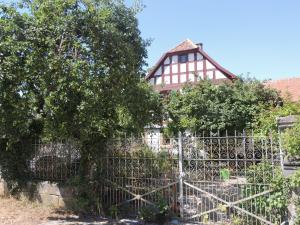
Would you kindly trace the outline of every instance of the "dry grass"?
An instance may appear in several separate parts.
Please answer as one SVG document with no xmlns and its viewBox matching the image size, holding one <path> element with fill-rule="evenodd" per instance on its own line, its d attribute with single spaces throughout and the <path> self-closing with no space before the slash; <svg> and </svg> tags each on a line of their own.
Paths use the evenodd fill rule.
<svg viewBox="0 0 300 225">
<path fill-rule="evenodd" d="M 46 221 L 48 217 L 53 216 L 55 210 L 53 208 L 42 206 L 37 203 L 33 203 L 26 200 L 17 200 L 14 198 L 6 198 L 0 196 L 0 225 L 35 225 L 40 224 Z"/>
</svg>

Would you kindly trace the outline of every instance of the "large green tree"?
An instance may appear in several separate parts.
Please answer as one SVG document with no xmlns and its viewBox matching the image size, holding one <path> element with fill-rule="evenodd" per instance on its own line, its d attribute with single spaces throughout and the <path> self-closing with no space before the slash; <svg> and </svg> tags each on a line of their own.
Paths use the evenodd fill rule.
<svg viewBox="0 0 300 225">
<path fill-rule="evenodd" d="M 24 0 L 17 4 L 0 6 L 0 135 L 2 139 L 1 153 L 12 154 L 0 157 L 4 159 L 12 158 L 17 159 L 25 152 L 23 148 L 15 148 L 25 141 L 40 137 L 51 140 L 58 138 L 73 138 L 81 143 L 84 158 L 91 159 L 91 155 L 99 152 L 108 138 L 126 132 L 140 132 L 146 124 L 158 122 L 159 116 L 159 97 L 143 80 L 147 42 L 141 38 L 136 17 L 137 9 L 127 7 L 122 0 L 53 0 L 49 1 L 39 0 Z M 17 170 L 18 165 L 10 165 Z"/>
<path fill-rule="evenodd" d="M 242 129 L 249 128 L 253 125 L 256 116 L 262 109 L 274 106 L 278 103 L 280 99 L 278 93 L 275 91 L 264 87 L 262 83 L 256 80 L 250 79 L 240 79 L 232 83 L 225 83 L 217 85 L 214 84 L 208 80 L 201 81 L 196 85 L 188 85 L 180 92 L 173 92 L 167 100 L 166 109 L 167 115 L 171 120 L 168 125 L 168 131 L 175 133 L 179 130 L 189 130 L 193 132 L 199 132 L 212 130 L 215 131 L 219 130 L 222 131 L 227 130 L 231 131 L 236 130 L 241 131 Z"/>
<path fill-rule="evenodd" d="M 158 98 L 142 80 L 143 70 L 147 42 L 141 39 L 134 9 L 126 7 L 122 1 L 86 0 L 54 0 L 50 1 L 34 0 L 32 1 L 23 1 L 22 8 L 2 5 L 0 10 L 0 58 L 1 62 L 0 73 L 0 85 L 1 89 L 0 104 L 0 135 L 6 137 L 14 137 L 31 133 L 30 127 L 34 124 L 41 125 L 44 136 L 53 136 L 83 138 L 89 138 L 91 133 L 103 136 L 108 136 L 124 129 L 140 130 L 153 119 L 153 114 L 156 110 Z"/>
</svg>

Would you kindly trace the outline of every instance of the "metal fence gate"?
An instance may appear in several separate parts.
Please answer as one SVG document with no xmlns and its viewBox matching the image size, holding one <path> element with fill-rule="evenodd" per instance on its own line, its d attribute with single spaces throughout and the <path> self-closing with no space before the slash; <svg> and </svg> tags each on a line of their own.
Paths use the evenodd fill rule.
<svg viewBox="0 0 300 225">
<path fill-rule="evenodd" d="M 247 224 L 281 224 L 285 217 L 286 211 L 284 207 L 280 209 L 274 207 L 271 200 L 275 201 L 278 191 L 271 184 L 274 177 L 280 172 L 282 157 L 279 138 L 270 136 L 257 136 L 250 134 L 236 132 L 230 135 L 211 132 L 207 135 L 180 135 L 175 138 L 169 138 L 162 140 L 156 140 L 157 136 L 146 138 L 130 138 L 114 139 L 108 144 L 105 152 L 99 152 L 96 162 L 92 167 L 91 175 L 92 183 L 100 184 L 97 188 L 100 192 L 102 207 L 107 214 L 115 214 L 126 217 L 146 216 L 153 211 L 158 212 L 167 208 L 170 216 L 178 217 L 183 221 L 194 222 L 200 224 L 229 224 L 234 225 Z M 75 143 L 64 142 L 45 144 L 38 142 L 34 144 L 35 154 L 29 165 L 33 178 L 37 179 L 59 181 L 65 181 L 77 175 L 79 166 L 80 158 L 79 150 Z M 159 143 L 154 149 L 150 143 Z"/>
<path fill-rule="evenodd" d="M 109 145 L 106 154 L 100 157 L 100 174 L 102 185 L 101 192 L 103 208 L 109 211 L 116 211 L 120 214 L 135 216 L 151 207 L 160 207 L 165 204 L 174 216 L 178 216 L 184 221 L 195 222 L 199 224 L 281 224 L 285 216 L 285 211 L 274 208 L 269 200 L 277 195 L 271 186 L 272 179 L 280 169 L 281 156 L 279 139 L 275 138 L 242 134 L 224 135 L 210 133 L 209 135 L 193 136 L 180 136 L 162 141 L 159 149 L 150 149 L 148 144 L 149 140 L 141 139 L 126 139 L 116 140 Z"/>
</svg>

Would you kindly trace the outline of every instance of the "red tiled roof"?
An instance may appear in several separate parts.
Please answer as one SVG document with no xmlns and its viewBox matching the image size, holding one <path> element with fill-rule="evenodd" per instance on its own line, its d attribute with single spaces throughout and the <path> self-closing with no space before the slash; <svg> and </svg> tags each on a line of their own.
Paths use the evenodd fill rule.
<svg viewBox="0 0 300 225">
<path fill-rule="evenodd" d="M 266 84 L 269 87 L 277 90 L 280 91 L 283 97 L 287 97 L 291 99 L 293 101 L 300 101 L 300 78 L 287 78 L 289 79 L 273 80 L 267 81 Z"/>
<path fill-rule="evenodd" d="M 198 48 L 198 46 L 194 44 L 191 40 L 187 39 L 174 48 L 168 51 L 169 53 L 183 51 L 190 50 Z"/>
</svg>

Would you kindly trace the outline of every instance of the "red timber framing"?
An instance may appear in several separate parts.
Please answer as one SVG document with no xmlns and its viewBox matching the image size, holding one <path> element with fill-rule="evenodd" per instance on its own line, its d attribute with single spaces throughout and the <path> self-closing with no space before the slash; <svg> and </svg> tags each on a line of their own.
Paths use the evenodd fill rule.
<svg viewBox="0 0 300 225">
<path fill-rule="evenodd" d="M 171 50 L 164 54 L 156 64 L 151 72 L 147 75 L 145 79 L 153 84 L 155 90 L 162 92 L 181 89 L 187 82 L 191 83 L 195 83 L 200 79 L 211 79 L 215 83 L 227 82 L 229 81 L 231 82 L 238 78 L 234 74 L 230 72 L 221 66 L 215 61 L 202 49 L 202 45 L 198 45 L 194 44 L 191 40 L 188 39 L 183 42 Z M 179 59 L 181 55 L 186 55 L 187 59 L 186 63 L 180 63 Z"/>
</svg>

